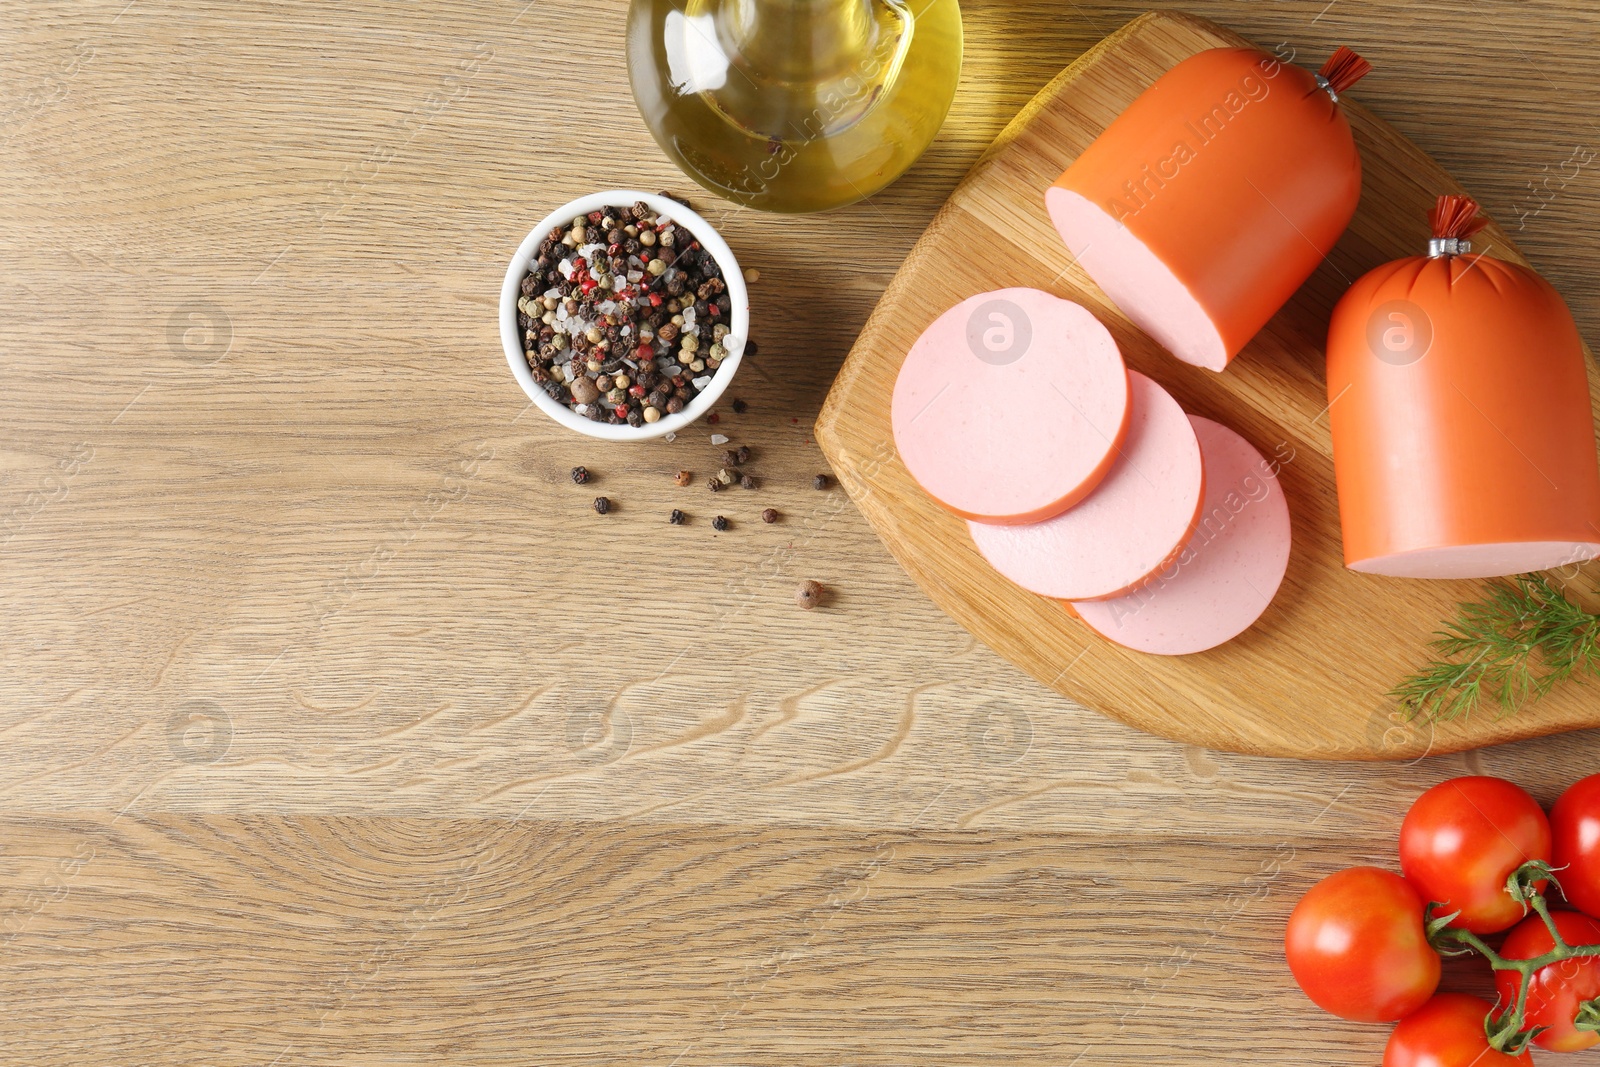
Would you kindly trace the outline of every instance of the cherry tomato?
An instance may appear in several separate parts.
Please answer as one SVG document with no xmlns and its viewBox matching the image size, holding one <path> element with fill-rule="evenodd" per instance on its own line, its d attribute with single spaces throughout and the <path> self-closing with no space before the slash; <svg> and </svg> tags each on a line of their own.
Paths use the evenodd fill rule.
<svg viewBox="0 0 1600 1067">
<path fill-rule="evenodd" d="M 1533 973 L 1524 1014 L 1524 1027 L 1549 1027 L 1534 1039 L 1536 1044 L 1552 1051 L 1572 1053 L 1600 1043 L 1600 1033 L 1578 1029 L 1572 1024 L 1581 1002 L 1600 997 L 1600 957 L 1577 957 L 1544 967 Z M 1551 951 L 1555 944 L 1539 915 L 1529 915 L 1508 934 L 1499 954 L 1509 959 L 1532 959 Z M 1600 921 L 1577 912 L 1557 911 L 1551 915 L 1564 940 L 1570 945 L 1600 944 Z M 1496 971 L 1496 983 L 1502 1004 L 1514 1004 L 1520 987 L 1520 975 L 1514 971 Z"/>
<path fill-rule="evenodd" d="M 1493 1008 L 1487 1001 L 1471 995 L 1447 993 L 1434 996 L 1423 1006 L 1398 1024 L 1389 1038 L 1382 1063 L 1383 1067 L 1503 1067 L 1534 1062 L 1528 1051 L 1514 1057 L 1491 1049 L 1485 1034 L 1484 1021 Z"/>
<path fill-rule="evenodd" d="M 1440 978 L 1441 960 L 1428 943 L 1423 926 L 1424 900 L 1402 877 L 1375 867 L 1355 867 L 1334 873 L 1313 886 L 1291 912 L 1285 936 L 1285 956 L 1296 981 L 1311 1000 L 1328 1012 L 1353 1021 L 1378 1022 L 1398 1020 L 1418 1008 L 1433 994 Z"/>
<path fill-rule="evenodd" d="M 1444 912 L 1460 912 L 1451 925 L 1481 934 L 1508 929 L 1527 913 L 1506 891 L 1505 884 L 1511 872 L 1528 860 L 1551 860 L 1551 829 L 1543 811 L 1531 796 L 1513 783 L 1493 777 L 1471 776 L 1447 780 L 1426 791 L 1413 805 L 1403 820 L 1399 846 L 1402 869 L 1406 877 L 1426 899 L 1444 905 Z"/>
<path fill-rule="evenodd" d="M 1565 899 L 1576 908 L 1591 915 L 1600 916 L 1600 773 L 1583 779 L 1569 787 L 1557 801 L 1550 813 L 1553 842 L 1553 865 L 1559 869 L 1558 877 Z"/>
</svg>

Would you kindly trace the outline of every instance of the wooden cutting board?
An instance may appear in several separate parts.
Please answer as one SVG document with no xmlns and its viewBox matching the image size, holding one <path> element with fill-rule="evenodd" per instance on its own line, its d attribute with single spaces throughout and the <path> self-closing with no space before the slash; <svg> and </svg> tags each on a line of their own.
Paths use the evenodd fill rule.
<svg viewBox="0 0 1600 1067">
<path fill-rule="evenodd" d="M 1407 721 L 1387 692 L 1428 658 L 1427 641 L 1462 600 L 1480 597 L 1484 583 L 1385 579 L 1351 573 L 1342 564 L 1323 367 L 1323 349 L 1331 307 L 1354 279 L 1381 263 L 1426 249 L 1428 211 L 1439 193 L 1464 191 L 1422 151 L 1361 106 L 1359 84 L 1343 101 L 1364 161 L 1361 207 L 1334 253 L 1222 375 L 1189 366 L 1171 357 L 1129 323 L 1072 260 L 1045 213 L 1043 190 L 1138 94 L 1178 61 L 1207 48 L 1250 44 L 1231 31 L 1192 16 L 1158 11 L 1128 24 L 1079 58 L 1036 96 L 1005 129 L 928 227 L 886 291 L 839 374 L 817 423 L 818 439 L 855 503 L 905 569 L 949 615 L 1002 655 L 1065 696 L 1143 730 L 1216 749 L 1299 758 L 1400 759 L 1600 725 L 1600 687 L 1571 684 L 1513 717 L 1486 706 L 1466 720 L 1431 726 Z M 1130 366 L 1160 381 L 1189 411 L 1233 426 L 1268 456 L 1281 457 L 1295 541 L 1287 576 L 1274 603 L 1252 630 L 1218 649 L 1184 658 L 1133 653 L 1096 635 L 1056 602 L 1024 592 L 993 572 L 972 545 L 962 522 L 923 495 L 896 456 L 890 426 L 890 398 L 898 366 L 919 332 L 943 310 L 972 294 L 1008 286 L 1041 287 L 1088 306 L 1112 330 Z M 1475 246 L 1503 259 L 1526 262 L 1497 224 L 1475 238 Z M 1600 378 L 1590 366 L 1591 393 L 1600 397 Z M 1315 67 L 1324 56 L 1302 56 L 1297 61 Z"/>
</svg>

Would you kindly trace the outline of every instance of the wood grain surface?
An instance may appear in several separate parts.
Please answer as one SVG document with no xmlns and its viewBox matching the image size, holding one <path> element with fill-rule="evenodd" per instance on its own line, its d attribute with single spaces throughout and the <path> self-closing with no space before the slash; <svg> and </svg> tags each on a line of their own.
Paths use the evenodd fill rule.
<svg viewBox="0 0 1600 1067">
<path fill-rule="evenodd" d="M 718 425 L 755 450 L 761 490 L 715 497 L 671 485 L 675 469 L 707 470 L 715 454 L 705 436 L 617 450 L 565 435 L 524 407 L 498 346 L 494 304 L 507 256 L 549 206 L 599 187 L 687 188 L 640 126 L 626 87 L 620 2 L 442 0 L 429 4 L 85 0 L 0 5 L 0 355 L 0 1062 L 23 1064 L 911 1064 L 1374 1064 L 1384 1033 L 1321 1016 L 1289 986 L 1274 949 L 1290 901 L 1322 872 L 1387 856 L 1403 805 L 1429 783 L 1470 770 L 1516 777 L 1546 801 L 1597 763 L 1589 732 L 1398 764 L 1305 763 L 1208 752 L 1141 733 L 1063 699 L 970 638 L 913 585 L 842 493 L 809 488 L 824 460 L 808 434 L 831 380 L 886 284 L 934 212 L 1013 115 L 1069 61 L 1143 10 L 1126 4 L 968 3 L 964 77 L 946 131 L 911 174 L 865 204 L 814 218 L 770 218 L 694 196 L 760 278 L 753 288 L 756 356 L 735 386 L 750 410 Z M 1600 44 L 1594 7 L 1538 3 L 1216 2 L 1189 5 L 1261 44 L 1319 57 L 1348 41 L 1377 64 L 1358 97 L 1462 180 L 1569 301 L 1591 346 L 1600 334 L 1600 196 L 1590 83 Z M 789 594 L 806 577 L 833 590 L 823 609 L 799 612 Z M 1379 716 L 1375 743 L 1410 728 Z"/>
<path fill-rule="evenodd" d="M 1397 759 L 1600 725 L 1600 697 L 1580 686 L 1558 689 L 1533 716 L 1461 716 L 1428 733 L 1373 728 L 1395 711 L 1389 690 L 1430 657 L 1428 643 L 1456 604 L 1481 597 L 1482 582 L 1407 581 L 1356 574 L 1343 565 L 1323 353 L 1329 314 L 1352 280 L 1391 260 L 1425 252 L 1429 211 L 1440 193 L 1463 191 L 1439 166 L 1347 92 L 1342 102 L 1363 159 L 1361 205 L 1343 238 L 1306 284 L 1220 375 L 1174 359 L 1119 312 L 1054 234 L 1042 192 L 1144 89 L 1182 60 L 1208 48 L 1249 46 L 1234 32 L 1193 16 L 1156 12 L 1131 22 L 1085 54 L 1026 105 L 940 211 L 892 281 L 836 379 L 817 424 L 820 443 L 859 508 L 909 573 L 954 619 L 1038 680 L 1094 709 L 1163 736 L 1218 749 L 1300 758 Z M 1042 288 L 1086 306 L 1110 328 L 1130 368 L 1161 382 L 1186 410 L 1238 430 L 1270 462 L 1289 501 L 1294 543 L 1287 573 L 1272 605 L 1247 632 L 1205 653 L 1168 658 L 1132 651 L 1102 637 L 1059 602 L 1028 593 L 990 567 L 970 538 L 965 521 L 942 508 L 916 484 L 895 451 L 889 410 L 905 355 L 930 323 L 968 296 L 1012 286 Z M 1489 226 L 1474 240 L 1497 257 L 1526 264 L 1503 227 Z M 1600 410 L 1600 375 L 1590 362 L 1592 404 Z M 1592 564 L 1563 576 L 1586 579 L 1600 570 Z M 1159 611 L 1163 592 L 1155 588 L 1148 605 Z"/>
</svg>

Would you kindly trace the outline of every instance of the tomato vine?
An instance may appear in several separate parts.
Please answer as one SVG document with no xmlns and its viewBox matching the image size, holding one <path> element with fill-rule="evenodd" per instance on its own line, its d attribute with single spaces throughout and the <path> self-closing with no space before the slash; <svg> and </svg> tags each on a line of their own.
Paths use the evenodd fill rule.
<svg viewBox="0 0 1600 1067">
<path fill-rule="evenodd" d="M 1553 946 L 1548 952 L 1524 960 L 1504 957 L 1473 932 L 1449 925 L 1459 913 L 1439 914 L 1443 906 L 1433 901 L 1426 906 L 1425 923 L 1429 941 L 1442 956 L 1481 955 L 1496 972 L 1511 971 L 1520 975 L 1517 999 L 1509 1005 L 1499 1006 L 1485 1018 L 1485 1033 L 1491 1048 L 1509 1055 L 1521 1055 L 1546 1027 L 1526 1025 L 1527 1001 L 1534 975 L 1545 968 L 1572 959 L 1600 956 L 1600 944 L 1569 944 L 1556 925 L 1539 885 L 1547 881 L 1560 885 L 1550 864 L 1535 860 L 1519 866 L 1507 879 L 1505 890 L 1527 910 L 1535 912 L 1547 927 Z M 1600 1032 L 1600 998 L 1582 1003 L 1573 1024 L 1577 1029 Z"/>
</svg>

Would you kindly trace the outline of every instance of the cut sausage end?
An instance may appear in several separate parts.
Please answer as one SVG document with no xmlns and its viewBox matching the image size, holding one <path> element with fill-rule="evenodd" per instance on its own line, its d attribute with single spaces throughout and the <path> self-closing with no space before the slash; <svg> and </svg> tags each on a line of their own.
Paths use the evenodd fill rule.
<svg viewBox="0 0 1600 1067">
<path fill-rule="evenodd" d="M 1349 568 L 1357 572 L 1392 577 L 1435 579 L 1467 579 L 1500 577 L 1546 570 L 1600 558 L 1600 542 L 1521 542 L 1451 546 L 1416 550 L 1346 563 Z"/>
<path fill-rule="evenodd" d="M 900 369 L 893 392 L 891 415 L 895 445 L 909 473 L 934 500 L 964 518 L 996 523 L 1039 522 L 1059 514 L 1086 497 L 1111 468 L 1126 435 L 1129 413 L 1129 378 L 1116 343 L 1104 326 L 1081 306 L 1036 289 L 1014 288 L 972 296 L 939 316 L 913 344 Z"/>
<path fill-rule="evenodd" d="M 1186 286 L 1140 239 L 1103 209 L 1077 192 L 1055 185 L 1046 191 L 1046 201 L 1053 223 L 1076 259 L 1115 305 L 1142 330 L 1180 360 L 1214 371 L 1224 371 L 1232 356 L 1210 316 Z"/>
<path fill-rule="evenodd" d="M 1291 529 L 1287 505 L 1273 468 L 1250 444 L 1233 431 L 1210 420 L 1190 416 L 1204 459 L 1206 483 L 1199 526 L 1173 564 L 1126 596 L 1108 600 L 1074 602 L 1069 605 L 1084 622 L 1104 636 L 1134 650 L 1163 655 L 1185 655 L 1209 650 L 1243 633 L 1259 619 L 1274 598 L 1286 572 L 1291 546 Z"/>
<path fill-rule="evenodd" d="M 1177 402 L 1157 382 L 1130 371 L 1131 398 L 1128 434 L 1107 476 L 1082 502 L 1055 518 L 1027 525 L 995 525 L 969 521 L 969 532 L 980 551 L 996 570 L 1019 586 L 1044 596 L 1068 600 L 1095 599 L 1123 594 L 1165 567 L 1188 541 L 1198 520 L 1204 485 L 1201 451 L 1194 428 Z"/>
</svg>

